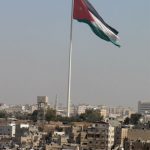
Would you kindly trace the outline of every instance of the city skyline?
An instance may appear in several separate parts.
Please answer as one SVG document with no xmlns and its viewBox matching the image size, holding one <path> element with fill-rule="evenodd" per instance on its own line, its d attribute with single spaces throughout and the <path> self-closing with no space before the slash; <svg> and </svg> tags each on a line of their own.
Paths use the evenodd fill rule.
<svg viewBox="0 0 150 150">
<path fill-rule="evenodd" d="M 109 43 L 103 41 L 96 37 L 86 25 L 80 24 L 76 21 L 73 22 L 73 50 L 72 73 L 72 84 L 71 97 L 72 103 L 78 104 L 83 103 L 94 104 L 119 105 L 136 107 L 139 100 L 144 101 L 150 101 L 150 54 L 149 50 L 150 18 L 148 15 L 150 12 L 150 4 L 149 0 L 143 2 L 139 0 L 129 1 L 121 1 L 117 0 L 112 2 L 91 0 L 90 1 L 104 19 L 111 25 L 119 30 L 119 34 L 122 47 L 119 49 Z M 60 0 L 50 1 L 46 0 L 42 2 L 38 0 L 30 1 L 23 1 L 15 0 L 10 2 L 4 1 L 0 1 L 0 16 L 1 20 L 0 33 L 0 39 L 1 43 L 0 48 L 0 67 L 1 71 L 0 80 L 0 102 L 3 102 L 7 104 L 17 104 L 31 103 L 32 99 L 35 104 L 37 95 L 47 95 L 50 102 L 54 102 L 56 95 L 57 94 L 61 103 L 66 104 L 67 100 L 68 57 L 69 37 L 70 27 L 71 1 L 58 1 Z"/>
</svg>

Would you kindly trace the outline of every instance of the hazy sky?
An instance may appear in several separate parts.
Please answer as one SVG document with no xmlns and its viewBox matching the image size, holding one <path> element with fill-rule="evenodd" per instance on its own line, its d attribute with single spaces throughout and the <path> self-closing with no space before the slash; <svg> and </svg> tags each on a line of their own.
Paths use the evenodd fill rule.
<svg viewBox="0 0 150 150">
<path fill-rule="evenodd" d="M 118 30 L 122 47 L 120 49 L 108 42 L 102 40 L 95 36 L 87 25 L 74 21 L 73 34 L 72 86 L 72 102 L 76 104 L 82 103 L 97 104 L 135 106 L 137 105 L 137 101 L 142 100 L 150 101 L 150 0 L 115 0 L 111 1 L 105 0 L 90 0 L 100 14 L 106 22 Z M 67 90 L 68 66 L 68 52 L 69 42 L 70 22 L 71 0 L 13 0 L 1 0 L 0 3 L 0 101 L 9 104 L 15 104 L 36 103 L 36 99 L 37 95 L 47 95 L 51 104 L 55 99 L 56 94 L 58 94 L 59 102 L 66 104 Z"/>
</svg>

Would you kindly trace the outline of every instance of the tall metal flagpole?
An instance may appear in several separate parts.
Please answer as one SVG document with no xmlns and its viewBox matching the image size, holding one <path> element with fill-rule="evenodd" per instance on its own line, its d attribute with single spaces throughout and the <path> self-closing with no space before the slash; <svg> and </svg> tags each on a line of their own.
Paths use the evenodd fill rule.
<svg viewBox="0 0 150 150">
<path fill-rule="evenodd" d="M 74 4 L 74 0 L 72 0 L 71 16 L 70 33 L 70 39 L 69 54 L 69 61 L 68 76 L 68 87 L 67 102 L 67 116 L 70 117 L 70 112 L 71 98 L 71 74 L 72 60 L 72 36 L 73 22 L 73 12 Z"/>
</svg>

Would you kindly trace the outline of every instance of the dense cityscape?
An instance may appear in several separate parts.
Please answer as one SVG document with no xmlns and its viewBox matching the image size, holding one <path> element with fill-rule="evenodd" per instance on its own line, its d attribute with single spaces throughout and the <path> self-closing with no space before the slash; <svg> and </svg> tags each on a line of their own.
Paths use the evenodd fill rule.
<svg viewBox="0 0 150 150">
<path fill-rule="evenodd" d="M 150 46 L 150 11 L 150 0 L 122 1 L 118 0 L 114 1 L 94 0 L 46 0 L 42 1 L 38 0 L 14 0 L 10 1 L 2 0 L 0 2 L 0 150 L 150 150 Z"/>
<path fill-rule="evenodd" d="M 110 107 L 104 105 L 94 106 L 86 104 L 81 104 L 77 106 L 71 104 L 71 116 L 67 118 L 67 111 L 66 107 L 58 104 L 57 99 L 55 100 L 55 104 L 52 106 L 49 102 L 47 96 L 37 96 L 37 103 L 33 105 L 25 104 L 27 105 L 7 105 L 3 103 L 0 104 L 0 149 L 8 149 L 15 150 L 20 149 L 43 150 L 150 150 L 150 102 L 139 101 L 137 111 L 132 108 L 126 108 L 122 106 Z"/>
</svg>

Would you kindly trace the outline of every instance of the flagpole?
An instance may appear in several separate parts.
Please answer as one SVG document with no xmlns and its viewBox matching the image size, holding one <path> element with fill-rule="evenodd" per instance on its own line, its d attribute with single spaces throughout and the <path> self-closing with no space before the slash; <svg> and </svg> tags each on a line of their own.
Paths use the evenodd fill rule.
<svg viewBox="0 0 150 150">
<path fill-rule="evenodd" d="M 71 98 L 71 77 L 72 63 L 72 37 L 73 23 L 73 12 L 74 4 L 74 0 L 72 0 L 72 2 L 71 6 L 72 4 L 71 9 L 71 16 L 70 31 L 70 38 L 69 53 L 69 61 L 68 76 L 68 87 L 67 102 L 67 116 L 70 117 L 70 112 Z"/>
</svg>

